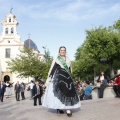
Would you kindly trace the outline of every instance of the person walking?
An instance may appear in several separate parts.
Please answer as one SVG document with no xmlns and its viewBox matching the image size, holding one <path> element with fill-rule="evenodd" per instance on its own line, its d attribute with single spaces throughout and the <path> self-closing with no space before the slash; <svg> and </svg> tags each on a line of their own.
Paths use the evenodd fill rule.
<svg viewBox="0 0 120 120">
<path fill-rule="evenodd" d="M 57 111 L 57 113 L 62 113 L 63 115 L 64 111 L 62 110 L 65 110 L 68 116 L 72 116 L 72 112 L 71 109 L 73 109 L 80 108 L 81 104 L 80 105 L 80 100 L 78 94 L 77 89 L 74 84 L 74 82 L 72 78 L 71 71 L 71 66 L 70 61 L 66 54 L 66 47 L 62 46 L 59 49 L 59 51 L 56 57 L 53 61 L 50 69 L 48 74 L 48 78 L 46 82 L 47 88 L 44 97 L 43 102 L 43 106 L 52 109 L 56 109 Z"/>
<path fill-rule="evenodd" d="M 19 81 L 16 82 L 18 83 L 16 83 L 14 88 L 16 99 L 16 101 L 20 101 L 20 93 L 21 87 L 19 83 Z"/>
<path fill-rule="evenodd" d="M 31 83 L 29 84 L 30 90 L 30 101 L 32 99 L 33 95 L 33 89 L 34 83 L 31 79 Z"/>
<path fill-rule="evenodd" d="M 1 81 L 0 84 L 0 101 L 3 102 L 4 95 L 6 87 L 3 81 Z"/>
<path fill-rule="evenodd" d="M 107 86 L 107 80 L 108 82 L 106 75 L 105 77 L 104 71 L 102 71 L 100 76 L 99 77 L 97 81 L 100 85 L 98 88 L 98 96 L 99 98 L 103 98 L 104 91 Z"/>
<path fill-rule="evenodd" d="M 42 106 L 41 99 L 43 92 L 42 87 L 40 86 L 38 81 L 36 81 L 34 86 L 33 87 L 33 94 L 34 102 L 34 106 L 37 106 L 37 98 L 40 106 L 41 104 Z"/>
<path fill-rule="evenodd" d="M 21 84 L 21 97 L 23 101 L 25 98 L 24 91 L 25 93 L 25 86 L 23 82 Z"/>
</svg>

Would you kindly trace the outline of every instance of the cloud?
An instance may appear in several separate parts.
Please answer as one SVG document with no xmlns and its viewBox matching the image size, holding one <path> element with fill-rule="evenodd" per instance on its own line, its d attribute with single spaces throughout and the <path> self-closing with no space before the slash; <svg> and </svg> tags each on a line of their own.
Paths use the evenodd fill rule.
<svg viewBox="0 0 120 120">
<path fill-rule="evenodd" d="M 107 4 L 102 4 L 91 2 L 82 1 L 82 2 L 78 0 L 78 1 L 73 2 L 73 1 L 68 3 L 68 4 L 58 6 L 57 2 L 56 4 L 49 4 L 49 5 L 45 3 L 44 5 L 40 5 L 40 4 L 36 6 L 36 5 L 28 7 L 27 9 L 30 11 L 30 17 L 44 19 L 44 18 L 51 19 L 51 18 L 54 19 L 64 20 L 69 21 L 86 20 L 91 18 L 95 18 L 97 16 L 99 17 L 108 15 L 112 13 L 112 14 L 116 14 L 117 12 L 119 15 L 120 3 L 115 3 L 111 5 L 110 5 L 106 3 Z M 44 6 L 45 8 L 42 7 Z M 40 8 L 39 10 L 37 9 Z"/>
<path fill-rule="evenodd" d="M 120 2 L 113 2 L 105 0 L 98 0 L 96 3 L 96 0 L 60 0 L 52 0 L 52 2 L 45 0 L 47 1 L 38 1 L 37 3 L 35 2 L 31 4 L 29 2 L 25 4 L 23 3 L 25 2 L 19 3 L 20 2 L 15 2 L 15 0 L 12 0 L 14 4 L 13 8 L 16 13 L 22 16 L 23 15 L 27 16 L 34 19 L 52 19 L 66 21 L 79 21 L 97 18 L 107 16 L 111 14 L 113 15 L 115 14 L 119 14 L 120 6 Z M 5 4 L 4 3 L 4 7 L 3 5 L 2 8 L 5 8 Z M 10 4 L 7 4 L 6 6 L 10 6 Z M 0 0 L 0 1 L 4 1 L 2 0 Z"/>
<path fill-rule="evenodd" d="M 82 15 L 81 19 L 83 20 L 92 19 L 101 18 L 101 16 L 104 20 L 104 17 L 108 17 L 113 16 L 117 14 L 119 15 L 120 5 L 120 3 L 116 3 L 110 6 L 105 5 L 107 6 L 94 6 L 96 7 L 92 6 L 90 6 L 95 8 L 91 8 L 86 11 L 84 15 Z"/>
<path fill-rule="evenodd" d="M 26 15 L 32 18 L 37 19 L 51 19 L 68 20 L 75 20 L 79 18 L 79 14 L 76 12 L 80 9 L 84 7 L 87 7 L 89 4 L 85 2 L 81 2 L 77 0 L 66 0 L 68 1 L 63 0 L 59 1 L 60 0 L 50 3 L 46 2 L 42 2 L 35 4 L 31 5 L 21 4 L 16 3 L 16 8 L 15 8 L 18 13 L 22 15 Z"/>
</svg>

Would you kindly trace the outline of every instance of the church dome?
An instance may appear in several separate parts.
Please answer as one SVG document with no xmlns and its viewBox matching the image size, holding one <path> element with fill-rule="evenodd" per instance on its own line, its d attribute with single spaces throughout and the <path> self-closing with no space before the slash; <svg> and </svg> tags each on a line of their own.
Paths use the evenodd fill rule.
<svg viewBox="0 0 120 120">
<path fill-rule="evenodd" d="M 38 51 L 37 45 L 30 39 L 28 39 L 24 41 L 24 45 L 28 48 L 30 48 Z"/>
</svg>

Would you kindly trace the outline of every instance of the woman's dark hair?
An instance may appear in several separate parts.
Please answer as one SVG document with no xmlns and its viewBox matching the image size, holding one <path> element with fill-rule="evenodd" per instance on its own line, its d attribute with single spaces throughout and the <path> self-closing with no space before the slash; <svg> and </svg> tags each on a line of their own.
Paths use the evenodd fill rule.
<svg viewBox="0 0 120 120">
<path fill-rule="evenodd" d="M 61 46 L 59 49 L 59 53 L 60 53 L 61 48 L 65 48 L 65 52 L 66 51 L 66 47 L 65 46 Z"/>
<path fill-rule="evenodd" d="M 24 85 L 23 81 L 21 84 Z"/>
<path fill-rule="evenodd" d="M 90 82 L 89 81 L 85 81 L 86 84 L 90 85 Z"/>
</svg>

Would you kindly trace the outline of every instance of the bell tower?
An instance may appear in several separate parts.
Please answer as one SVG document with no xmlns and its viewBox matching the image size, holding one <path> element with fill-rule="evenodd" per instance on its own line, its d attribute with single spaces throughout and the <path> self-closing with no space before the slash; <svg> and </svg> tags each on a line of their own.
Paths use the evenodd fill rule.
<svg viewBox="0 0 120 120">
<path fill-rule="evenodd" d="M 12 14 L 12 9 L 11 7 L 10 13 L 6 15 L 6 17 L 1 23 L 3 27 L 2 34 L 0 36 L 0 79 L 4 81 L 11 81 L 11 82 L 15 79 L 17 79 L 17 75 L 13 73 L 9 70 L 9 67 L 7 63 L 5 62 L 11 60 L 11 58 L 15 58 L 19 53 L 20 55 L 20 49 L 23 49 L 24 43 L 22 42 L 21 41 L 20 37 L 17 32 L 18 20 L 17 22 L 16 16 Z"/>
<path fill-rule="evenodd" d="M 6 19 L 2 21 L 3 28 L 2 37 L 1 35 L 3 41 L 4 40 L 8 40 L 8 38 L 10 42 L 13 40 L 20 42 L 20 37 L 17 32 L 18 21 L 17 20 L 15 15 L 13 15 L 10 11 L 10 13 L 6 15 Z"/>
</svg>

